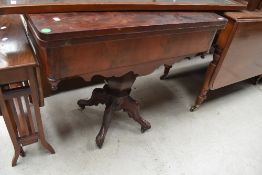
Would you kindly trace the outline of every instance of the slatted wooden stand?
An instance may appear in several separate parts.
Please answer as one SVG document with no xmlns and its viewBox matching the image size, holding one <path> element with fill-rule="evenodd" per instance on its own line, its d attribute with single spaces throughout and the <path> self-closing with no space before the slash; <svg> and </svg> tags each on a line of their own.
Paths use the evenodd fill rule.
<svg viewBox="0 0 262 175">
<path fill-rule="evenodd" d="M 0 22 L 2 29 L 0 32 L 0 38 L 7 38 L 0 41 L 0 66 L 0 104 L 3 116 L 14 147 L 15 153 L 12 162 L 12 166 L 16 165 L 19 155 L 25 156 L 25 154 L 22 147 L 36 142 L 40 141 L 44 148 L 45 148 L 51 153 L 55 153 L 55 152 L 51 145 L 46 141 L 42 122 L 40 112 L 40 105 L 42 97 L 40 89 L 41 86 L 39 78 L 39 70 L 38 65 L 34 57 L 26 37 L 21 20 L 19 15 L 13 15 L 9 16 L 0 16 Z"/>
</svg>

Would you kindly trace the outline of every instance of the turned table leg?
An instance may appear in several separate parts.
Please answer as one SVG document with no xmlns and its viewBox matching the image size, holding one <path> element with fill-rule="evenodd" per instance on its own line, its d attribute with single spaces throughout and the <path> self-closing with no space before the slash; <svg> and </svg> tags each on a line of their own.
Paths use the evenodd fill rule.
<svg viewBox="0 0 262 175">
<path fill-rule="evenodd" d="M 210 88 L 210 86 L 211 80 L 215 71 L 221 55 L 222 51 L 223 50 L 218 47 L 215 47 L 214 55 L 213 56 L 213 60 L 209 65 L 207 71 L 205 75 L 204 82 L 201 89 L 199 94 L 196 99 L 195 103 L 190 109 L 191 112 L 193 112 L 199 108 L 202 103 L 206 100 L 208 92 L 209 92 Z"/>
<path fill-rule="evenodd" d="M 135 100 L 130 97 L 131 88 L 136 78 L 137 74 L 129 73 L 119 78 L 114 77 L 106 79 L 106 85 L 102 88 L 96 88 L 93 92 L 91 98 L 88 100 L 78 100 L 78 104 L 81 109 L 83 109 L 87 106 L 91 106 L 101 104 L 105 104 L 106 106 L 104 113 L 102 125 L 100 130 L 96 138 L 96 143 L 99 148 L 101 148 L 103 144 L 109 127 L 112 119 L 113 112 L 116 111 L 123 110 L 128 113 L 128 115 L 141 125 L 141 132 L 145 132 L 147 130 L 151 128 L 150 123 L 141 117 L 139 113 L 139 105 Z"/>
</svg>

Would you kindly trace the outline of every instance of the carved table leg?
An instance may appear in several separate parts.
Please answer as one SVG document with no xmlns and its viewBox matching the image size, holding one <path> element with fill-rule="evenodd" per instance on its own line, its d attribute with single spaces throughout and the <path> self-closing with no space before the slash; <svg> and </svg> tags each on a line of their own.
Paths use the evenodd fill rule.
<svg viewBox="0 0 262 175">
<path fill-rule="evenodd" d="M 85 107 L 86 106 L 93 106 L 93 105 L 97 106 L 99 104 L 106 104 L 106 101 L 107 103 L 109 97 L 104 88 L 103 89 L 101 88 L 97 88 L 93 90 L 91 98 L 88 100 L 79 100 L 77 103 L 79 107 L 83 110 Z"/>
<path fill-rule="evenodd" d="M 217 47 L 214 54 L 214 58 L 213 61 L 209 64 L 204 80 L 204 82 L 201 89 L 199 94 L 196 100 L 194 105 L 190 108 L 190 111 L 193 112 L 199 108 L 201 104 L 205 101 L 207 97 L 207 93 L 209 92 L 211 80 L 214 72 L 218 63 L 220 56 L 222 52 L 222 50 L 218 48 Z"/>
<path fill-rule="evenodd" d="M 164 65 L 165 69 L 164 70 L 164 74 L 159 78 L 162 80 L 166 79 L 168 75 L 170 70 L 172 67 L 172 65 Z"/>
<path fill-rule="evenodd" d="M 114 110 L 114 104 L 110 104 L 112 105 L 106 106 L 106 108 L 104 112 L 103 120 L 101 128 L 97 136 L 96 137 L 96 143 L 99 148 L 102 148 L 103 143 L 109 127 L 111 123 L 112 118 L 112 114 Z"/>
<path fill-rule="evenodd" d="M 136 75 L 132 73 L 129 73 L 119 78 L 114 77 L 106 79 L 107 84 L 102 88 L 96 88 L 93 92 L 91 98 L 88 100 L 78 100 L 78 104 L 81 109 L 83 109 L 87 106 L 91 106 L 101 104 L 105 104 L 106 108 L 104 112 L 103 120 L 101 128 L 96 138 L 96 143 L 99 148 L 101 148 L 104 142 L 104 140 L 111 122 L 113 112 L 116 111 L 123 110 L 128 113 L 128 115 L 136 121 L 141 125 L 141 131 L 143 132 L 151 128 L 150 123 L 142 118 L 139 113 L 139 105 L 135 100 L 130 97 L 131 88 L 136 78 Z"/>
<path fill-rule="evenodd" d="M 142 118 L 139 113 L 139 104 L 133 99 L 129 96 L 127 97 L 125 97 L 122 103 L 121 107 L 124 111 L 128 113 L 129 117 L 132 118 L 141 125 L 141 132 L 143 133 L 147 130 L 151 128 L 151 127 L 150 123 Z"/>
</svg>

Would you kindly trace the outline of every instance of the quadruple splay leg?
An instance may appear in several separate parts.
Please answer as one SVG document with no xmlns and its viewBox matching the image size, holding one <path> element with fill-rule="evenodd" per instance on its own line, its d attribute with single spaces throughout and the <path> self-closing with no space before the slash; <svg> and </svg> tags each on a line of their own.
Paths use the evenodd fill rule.
<svg viewBox="0 0 262 175">
<path fill-rule="evenodd" d="M 99 104 L 105 104 L 107 103 L 109 99 L 108 99 L 109 97 L 106 92 L 104 88 L 97 88 L 93 90 L 91 98 L 88 100 L 84 100 L 82 99 L 77 102 L 78 106 L 83 110 L 85 107 L 86 106 L 95 106 L 93 105 L 97 106 Z"/>
<path fill-rule="evenodd" d="M 83 109 L 87 106 L 91 106 L 101 104 L 105 104 L 106 106 L 104 113 L 102 125 L 100 130 L 96 138 L 96 143 L 99 148 L 101 148 L 103 144 L 109 127 L 112 119 L 113 112 L 116 111 L 123 110 L 128 113 L 128 115 L 141 125 L 141 131 L 142 133 L 151 128 L 150 123 L 141 117 L 139 113 L 139 106 L 137 102 L 129 96 L 131 89 L 136 77 L 134 74 L 127 74 L 122 77 L 118 78 L 112 78 L 108 79 L 107 84 L 102 88 L 98 88 L 94 90 L 90 99 L 88 100 L 78 100 L 78 104 L 81 109 Z"/>
<path fill-rule="evenodd" d="M 103 142 L 104 144 L 105 137 L 107 133 L 109 127 L 111 123 L 112 118 L 112 114 L 114 110 L 114 106 L 112 104 L 108 106 L 107 105 L 105 110 L 104 113 L 102 125 L 98 134 L 96 137 L 96 143 L 99 148 L 102 148 Z"/>
<path fill-rule="evenodd" d="M 133 99 L 129 96 L 127 97 L 125 97 L 121 105 L 121 107 L 124 111 L 128 113 L 129 117 L 132 118 L 141 125 L 141 132 L 143 133 L 147 130 L 151 128 L 151 126 L 149 122 L 145 120 L 140 116 L 139 109 L 139 104 Z"/>
</svg>

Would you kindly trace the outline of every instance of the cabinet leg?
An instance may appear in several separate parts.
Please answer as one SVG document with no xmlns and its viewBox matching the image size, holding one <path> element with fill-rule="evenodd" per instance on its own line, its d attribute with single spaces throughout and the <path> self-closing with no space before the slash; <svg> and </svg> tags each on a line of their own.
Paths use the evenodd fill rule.
<svg viewBox="0 0 262 175">
<path fill-rule="evenodd" d="M 214 53 L 213 60 L 209 65 L 207 71 L 205 75 L 204 82 L 201 89 L 199 94 L 197 98 L 196 99 L 195 103 L 190 109 L 191 112 L 193 112 L 199 108 L 202 103 L 206 100 L 208 92 L 209 92 L 210 88 L 210 86 L 211 80 L 216 69 L 216 67 L 219 61 L 222 51 L 223 50 L 218 47 L 216 47 Z"/>
<path fill-rule="evenodd" d="M 200 106 L 206 99 L 207 98 L 207 94 L 209 90 L 205 89 L 202 89 L 196 100 L 194 105 L 190 108 L 190 112 L 193 112 L 197 110 Z"/>
<path fill-rule="evenodd" d="M 172 67 L 172 65 L 164 65 L 165 69 L 164 67 L 164 74 L 159 78 L 162 80 L 166 79 L 168 75 L 170 70 Z"/>
</svg>

